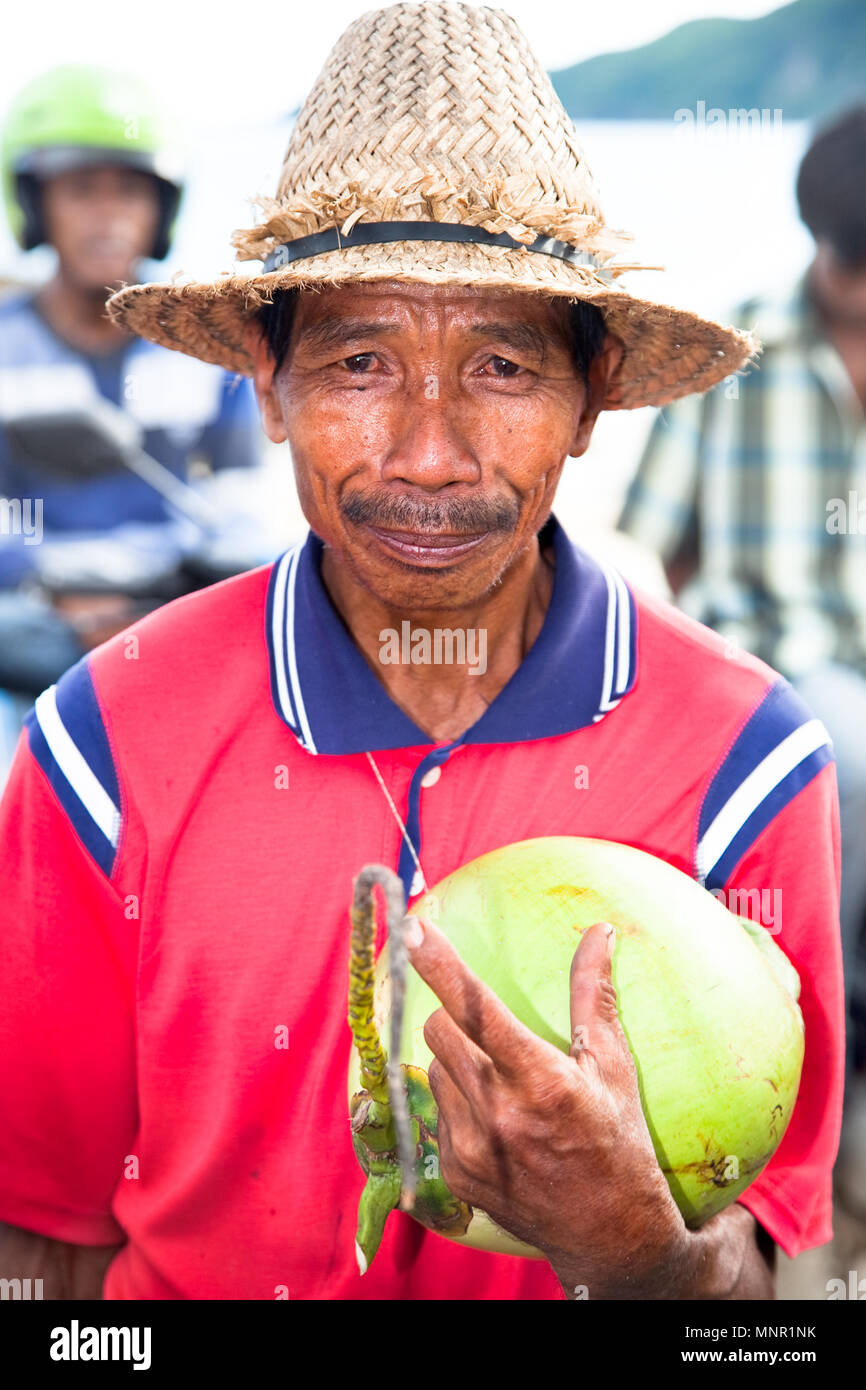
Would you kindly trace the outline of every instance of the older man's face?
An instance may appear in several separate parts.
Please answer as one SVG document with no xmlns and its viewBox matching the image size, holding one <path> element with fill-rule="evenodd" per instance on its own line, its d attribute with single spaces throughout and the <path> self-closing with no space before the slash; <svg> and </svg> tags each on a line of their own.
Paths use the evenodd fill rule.
<svg viewBox="0 0 866 1390">
<path fill-rule="evenodd" d="M 276 377 L 264 341 L 258 344 L 256 383 L 269 437 L 290 442 L 301 506 L 310 525 L 363 586 L 385 604 L 411 611 L 470 605 L 482 598 L 532 540 L 548 515 L 566 456 L 583 453 L 619 350 L 613 338 L 593 370 L 589 391 L 571 360 L 565 307 L 540 296 L 382 282 L 303 293 L 296 313 L 290 356 Z"/>
</svg>

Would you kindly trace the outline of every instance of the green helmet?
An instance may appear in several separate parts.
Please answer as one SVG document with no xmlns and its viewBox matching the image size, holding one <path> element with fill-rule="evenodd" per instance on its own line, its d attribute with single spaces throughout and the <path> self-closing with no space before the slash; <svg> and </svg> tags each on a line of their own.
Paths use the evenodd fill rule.
<svg viewBox="0 0 866 1390">
<path fill-rule="evenodd" d="M 168 140 L 149 91 L 137 77 L 102 68 L 68 64 L 40 75 L 17 95 L 8 114 L 2 138 L 2 184 L 8 220 L 19 245 L 27 251 L 46 240 L 40 197 L 40 181 L 67 170 L 95 163 L 112 163 L 143 170 L 155 177 L 160 196 L 161 215 L 151 255 L 158 260 L 167 255 L 182 190 L 179 167 L 167 153 Z"/>
</svg>

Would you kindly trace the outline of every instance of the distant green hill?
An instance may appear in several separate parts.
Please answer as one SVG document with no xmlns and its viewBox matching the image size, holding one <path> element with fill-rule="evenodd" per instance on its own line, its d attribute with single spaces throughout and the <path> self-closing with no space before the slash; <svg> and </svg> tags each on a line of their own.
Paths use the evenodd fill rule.
<svg viewBox="0 0 866 1390">
<path fill-rule="evenodd" d="M 851 103 L 866 100 L 866 0 L 797 0 L 789 5 L 755 20 L 703 19 L 686 23 L 653 43 L 627 51 L 601 55 L 550 75 L 567 111 L 575 118 L 642 119 L 670 119 L 678 109 L 696 110 L 700 101 L 705 108 L 782 110 L 782 119 L 812 119 L 832 113 Z"/>
</svg>

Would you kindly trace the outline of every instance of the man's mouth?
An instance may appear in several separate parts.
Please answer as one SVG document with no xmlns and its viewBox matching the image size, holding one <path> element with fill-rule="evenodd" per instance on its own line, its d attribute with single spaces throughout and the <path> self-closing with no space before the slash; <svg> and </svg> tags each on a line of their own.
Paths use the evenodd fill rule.
<svg viewBox="0 0 866 1390">
<path fill-rule="evenodd" d="M 444 567 L 479 547 L 491 533 L 487 531 L 473 534 L 423 531 L 392 530 L 367 524 L 366 528 L 387 551 L 409 563 L 430 568 Z"/>
</svg>

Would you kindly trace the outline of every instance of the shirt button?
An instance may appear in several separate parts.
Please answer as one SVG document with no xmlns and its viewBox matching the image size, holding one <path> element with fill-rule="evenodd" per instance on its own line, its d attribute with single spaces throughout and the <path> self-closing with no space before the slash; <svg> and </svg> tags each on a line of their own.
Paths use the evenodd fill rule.
<svg viewBox="0 0 866 1390">
<path fill-rule="evenodd" d="M 420 784 L 422 788 L 429 788 L 437 784 L 441 776 L 441 766 L 435 765 L 427 771 L 421 780 Z"/>
</svg>

